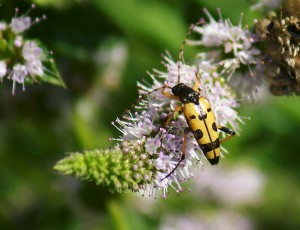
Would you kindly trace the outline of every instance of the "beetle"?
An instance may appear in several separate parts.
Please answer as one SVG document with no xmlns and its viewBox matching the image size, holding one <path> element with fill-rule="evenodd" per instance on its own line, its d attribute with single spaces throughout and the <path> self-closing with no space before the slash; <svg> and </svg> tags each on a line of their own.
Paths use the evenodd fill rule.
<svg viewBox="0 0 300 230">
<path fill-rule="evenodd" d="M 220 144 L 221 144 L 231 138 L 235 135 L 235 131 L 223 126 L 216 124 L 216 119 L 208 99 L 201 95 L 201 91 L 199 91 L 200 83 L 200 78 L 196 75 L 196 82 L 192 88 L 180 82 L 180 64 L 183 54 L 183 49 L 187 39 L 189 37 L 193 30 L 200 22 L 195 24 L 192 24 L 181 47 L 178 59 L 178 77 L 176 85 L 172 87 L 165 85 L 161 88 L 160 87 L 162 95 L 172 100 L 176 100 L 181 102 L 167 118 L 162 127 L 168 126 L 167 125 L 177 112 L 181 112 L 184 114 L 188 127 L 185 128 L 183 138 L 181 156 L 174 169 L 171 170 L 163 179 L 169 177 L 178 167 L 185 158 L 187 140 L 187 136 L 190 132 L 193 133 L 194 137 L 203 153 L 212 166 L 218 164 L 220 155 Z M 217 130 L 230 134 L 226 138 L 221 139 Z M 166 91 L 167 88 L 171 89 L 171 93 Z"/>
</svg>

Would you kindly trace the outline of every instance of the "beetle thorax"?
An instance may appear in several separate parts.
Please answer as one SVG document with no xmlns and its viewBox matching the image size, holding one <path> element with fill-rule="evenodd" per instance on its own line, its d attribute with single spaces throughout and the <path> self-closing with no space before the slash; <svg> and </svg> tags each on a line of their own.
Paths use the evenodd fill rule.
<svg viewBox="0 0 300 230">
<path fill-rule="evenodd" d="M 200 94 L 196 91 L 194 90 L 190 87 L 182 83 L 179 83 L 172 88 L 172 92 L 175 96 L 179 97 L 180 101 L 184 104 L 188 103 L 199 104 L 199 100 Z"/>
</svg>

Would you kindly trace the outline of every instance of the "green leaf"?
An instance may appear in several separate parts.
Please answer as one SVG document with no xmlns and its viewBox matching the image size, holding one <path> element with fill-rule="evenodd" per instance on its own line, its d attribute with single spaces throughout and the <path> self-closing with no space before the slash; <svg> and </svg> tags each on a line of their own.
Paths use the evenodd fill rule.
<svg viewBox="0 0 300 230">
<path fill-rule="evenodd" d="M 5 39 L 1 38 L 0 41 L 0 51 L 2 52 L 7 49 L 7 41 Z"/>
<path fill-rule="evenodd" d="M 37 44 L 37 45 L 43 49 L 44 61 L 43 60 L 44 71 L 44 75 L 42 76 L 37 76 L 36 78 L 38 82 L 47 83 L 65 88 L 66 88 L 66 86 L 60 75 L 53 57 L 50 53 L 46 46 L 40 41 L 38 40 L 34 40 Z"/>
<path fill-rule="evenodd" d="M 149 40 L 160 47 L 165 47 L 169 50 L 174 51 L 178 51 L 181 43 L 183 40 L 187 31 L 187 27 L 181 17 L 178 16 L 178 12 L 173 8 L 168 6 L 161 2 L 154 1 L 125 0 L 121 1 L 113 0 L 109 1 L 105 0 L 91 0 L 91 4 L 95 5 L 100 10 L 107 15 L 129 36 L 139 37 L 143 39 Z"/>
</svg>

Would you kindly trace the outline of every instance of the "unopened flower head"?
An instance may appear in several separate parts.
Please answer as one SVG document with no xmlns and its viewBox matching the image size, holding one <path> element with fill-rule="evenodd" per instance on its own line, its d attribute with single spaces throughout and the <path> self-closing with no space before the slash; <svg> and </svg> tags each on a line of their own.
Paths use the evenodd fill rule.
<svg viewBox="0 0 300 230">
<path fill-rule="evenodd" d="M 172 100 L 161 93 L 164 86 L 173 87 L 178 83 L 178 65 L 169 57 L 165 57 L 165 65 L 168 72 L 155 71 L 154 74 L 150 74 L 154 84 L 143 84 L 139 83 L 141 98 L 139 102 L 135 107 L 136 111 L 134 113 L 128 112 L 123 119 L 117 119 L 115 126 L 122 132 L 122 136 L 118 139 L 121 143 L 127 141 L 144 140 L 145 146 L 142 153 L 150 157 L 153 162 L 155 172 L 153 182 L 140 189 L 157 188 L 165 198 L 169 192 L 169 188 L 172 188 L 179 192 L 183 191 L 180 182 L 193 176 L 194 169 L 197 164 L 204 165 L 207 161 L 200 149 L 197 142 L 192 134 L 188 134 L 186 138 L 185 154 L 185 158 L 173 173 L 170 174 L 174 169 L 180 160 L 182 152 L 184 131 L 188 126 L 183 114 L 179 112 L 168 124 L 165 124 L 166 119 L 171 115 L 173 110 L 181 103 L 176 100 Z M 190 87 L 194 85 L 198 76 L 200 77 L 201 85 L 200 84 L 201 94 L 210 102 L 215 115 L 217 123 L 221 125 L 230 125 L 234 130 L 238 129 L 238 123 L 236 122 L 239 118 L 235 109 L 240 105 L 235 101 L 233 93 L 226 84 L 223 78 L 217 72 L 215 67 L 205 60 L 201 60 L 198 65 L 191 66 L 181 63 L 180 68 L 180 83 L 183 83 Z"/>
</svg>

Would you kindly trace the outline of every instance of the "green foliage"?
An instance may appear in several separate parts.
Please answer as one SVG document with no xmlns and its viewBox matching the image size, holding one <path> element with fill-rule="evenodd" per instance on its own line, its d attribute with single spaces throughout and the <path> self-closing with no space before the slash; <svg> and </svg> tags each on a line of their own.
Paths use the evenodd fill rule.
<svg viewBox="0 0 300 230">
<path fill-rule="evenodd" d="M 63 8 L 67 7 L 71 5 L 75 2 L 77 1 L 75 0 L 62 0 L 58 1 L 54 0 L 33 0 L 32 2 L 42 7 L 52 6 L 51 7 Z"/>
<path fill-rule="evenodd" d="M 42 48 L 44 53 L 43 54 L 45 62 L 43 62 L 44 68 L 45 70 L 43 75 L 41 76 L 37 76 L 37 78 L 38 82 L 47 83 L 57 86 L 61 87 L 66 88 L 66 86 L 57 68 L 57 66 L 55 60 L 55 56 L 53 56 L 46 46 L 40 41 L 39 40 L 35 40 L 36 43 Z"/>
<path fill-rule="evenodd" d="M 159 1 L 144 1 L 134 0 L 120 1 L 92 0 L 91 3 L 100 10 L 111 18 L 112 21 L 130 37 L 134 36 L 135 39 L 139 38 L 141 40 L 153 42 L 157 46 L 163 47 L 163 45 L 167 46 L 167 49 L 173 51 L 178 51 L 180 42 L 173 38 L 176 37 L 184 37 L 187 29 L 181 18 L 177 16 L 176 11 L 168 6 L 164 3 Z M 118 10 L 122 8 L 122 13 Z M 166 24 L 162 22 L 169 22 Z"/>
</svg>

